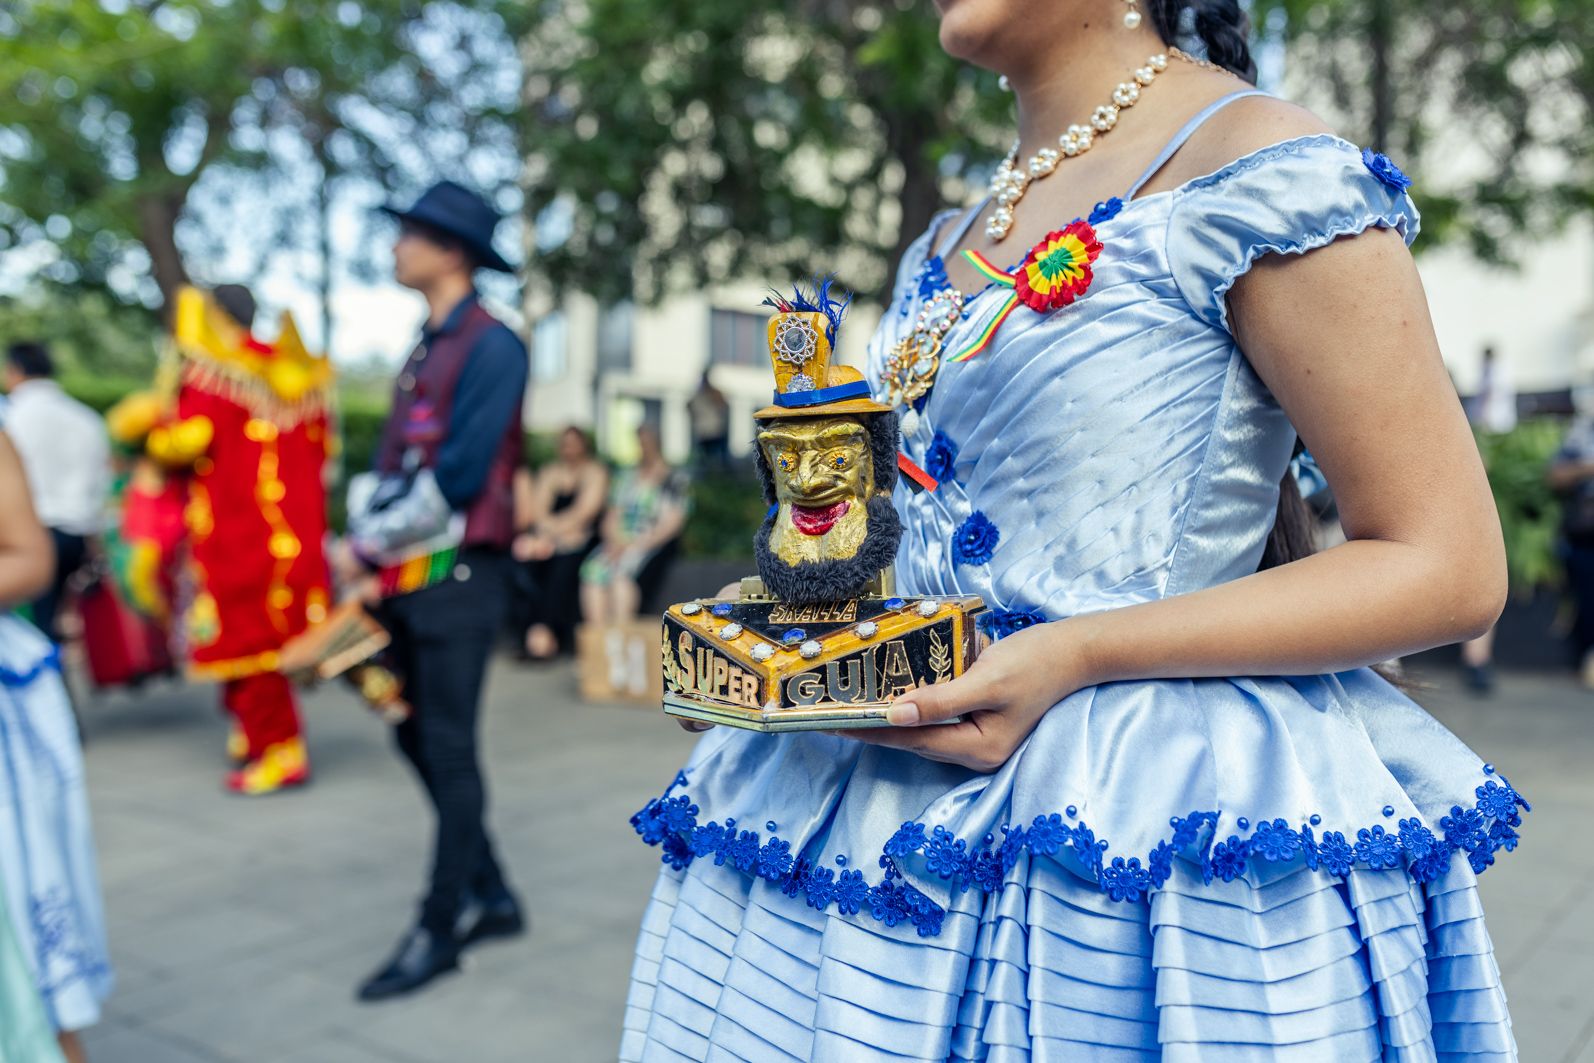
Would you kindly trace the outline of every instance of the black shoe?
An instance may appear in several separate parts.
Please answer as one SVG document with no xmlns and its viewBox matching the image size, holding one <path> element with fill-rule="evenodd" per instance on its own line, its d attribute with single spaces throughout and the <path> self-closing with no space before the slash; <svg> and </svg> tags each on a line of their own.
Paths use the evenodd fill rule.
<svg viewBox="0 0 1594 1063">
<path fill-rule="evenodd" d="M 418 925 L 405 936 L 385 966 L 360 986 L 357 995 L 361 1002 L 374 1002 L 417 990 L 441 975 L 458 969 L 460 945 L 456 939 L 437 934 Z"/>
<path fill-rule="evenodd" d="M 1469 665 L 1464 667 L 1465 681 L 1469 690 L 1478 696 L 1485 696 L 1493 692 L 1494 684 L 1494 673 L 1491 665 Z"/>
<path fill-rule="evenodd" d="M 505 893 L 501 897 L 486 901 L 474 898 L 469 899 L 455 924 L 455 933 L 461 949 L 486 940 L 512 938 L 525 932 L 525 921 L 519 905 L 511 895 Z"/>
</svg>

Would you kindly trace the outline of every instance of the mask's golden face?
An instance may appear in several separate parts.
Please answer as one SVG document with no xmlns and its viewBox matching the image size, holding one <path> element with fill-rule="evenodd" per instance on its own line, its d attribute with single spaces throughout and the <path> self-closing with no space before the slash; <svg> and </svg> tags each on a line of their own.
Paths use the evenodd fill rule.
<svg viewBox="0 0 1594 1063">
<path fill-rule="evenodd" d="M 758 443 L 771 471 L 779 510 L 770 534 L 769 548 L 786 564 L 849 559 L 857 554 L 868 532 L 867 503 L 876 490 L 868 433 L 860 421 L 846 416 L 788 420 L 775 423 L 759 432 Z"/>
</svg>

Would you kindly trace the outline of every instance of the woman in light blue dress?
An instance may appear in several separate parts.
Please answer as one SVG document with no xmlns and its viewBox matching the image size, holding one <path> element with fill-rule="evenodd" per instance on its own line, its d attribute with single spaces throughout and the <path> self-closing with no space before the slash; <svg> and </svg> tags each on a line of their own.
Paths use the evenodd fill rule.
<svg viewBox="0 0 1594 1063">
<path fill-rule="evenodd" d="M 96 1023 L 112 982 L 78 735 L 53 644 L 31 625 L 3 610 L 35 593 L 42 573 L 49 573 L 49 544 L 34 516 L 20 465 L 4 430 L 4 408 L 0 404 L 0 883 L 8 944 L 21 954 L 22 967 L 0 960 L 0 1005 L 19 1000 L 15 1016 L 0 1012 L 0 1028 L 15 1021 L 17 1030 L 42 999 L 44 1017 L 71 1061 L 82 1059 L 76 1032 Z M 28 986 L 11 984 L 20 972 L 32 980 Z M 56 1053 L 31 1057 L 46 1061 Z"/>
<path fill-rule="evenodd" d="M 1313 117 L 1165 46 L 1180 39 L 1228 70 L 1250 71 L 1238 5 L 1217 0 L 939 0 L 942 42 L 951 53 L 1007 75 L 1017 98 L 1022 160 L 1039 155 L 1035 179 L 1002 184 L 996 202 L 941 216 L 907 252 L 869 359 L 878 398 L 903 398 L 904 450 L 941 481 L 937 491 L 899 497 L 898 589 L 909 595 L 980 595 L 990 607 L 993 643 L 963 678 L 906 695 L 883 731 L 771 736 L 710 731 L 673 784 L 632 820 L 666 863 L 643 921 L 620 1055 L 626 1060 L 1389 1061 L 1515 1059 L 1514 1038 L 1474 879 L 1516 844 L 1526 805 L 1507 781 L 1368 665 L 1486 629 L 1504 601 L 1503 550 L 1481 466 L 1445 375 L 1409 252 L 1419 221 L 1398 167 L 1327 133 Z M 1289 468 L 1300 437 L 1335 488 L 1349 543 L 1303 558 Z M 940 356 L 932 388 L 914 397 L 894 354 L 914 332 Z M 1069 133 L 1132 70 L 1104 130 Z"/>
</svg>

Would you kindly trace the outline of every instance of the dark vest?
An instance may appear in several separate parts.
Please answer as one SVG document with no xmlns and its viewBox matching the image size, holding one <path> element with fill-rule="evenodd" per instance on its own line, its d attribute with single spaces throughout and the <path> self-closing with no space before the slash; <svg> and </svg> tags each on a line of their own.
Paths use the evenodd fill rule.
<svg viewBox="0 0 1594 1063">
<path fill-rule="evenodd" d="M 395 385 L 392 408 L 383 431 L 377 467 L 384 474 L 401 470 L 405 453 L 414 446 L 420 453 L 422 467 L 435 465 L 438 449 L 449 432 L 455 389 L 470 353 L 484 333 L 499 324 L 479 303 L 472 303 L 457 328 L 417 347 L 406 362 Z M 523 441 L 520 417 L 514 416 L 499 441 L 482 491 L 464 508 L 467 520 L 463 545 L 507 549 L 514 536 L 512 476 L 523 460 Z"/>
</svg>

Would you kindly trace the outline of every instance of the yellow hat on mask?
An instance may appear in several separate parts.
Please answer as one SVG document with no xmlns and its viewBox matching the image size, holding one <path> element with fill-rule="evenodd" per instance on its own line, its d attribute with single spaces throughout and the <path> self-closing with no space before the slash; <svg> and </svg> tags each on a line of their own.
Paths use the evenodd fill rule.
<svg viewBox="0 0 1594 1063">
<path fill-rule="evenodd" d="M 832 364 L 834 338 L 851 297 L 836 299 L 831 293 L 833 280 L 820 281 L 811 294 L 798 285 L 792 298 L 776 294 L 764 302 L 776 310 L 767 326 L 768 347 L 775 378 L 773 404 L 753 414 L 759 421 L 839 415 L 890 412 L 891 407 L 874 401 L 864 376 L 855 368 Z"/>
</svg>

